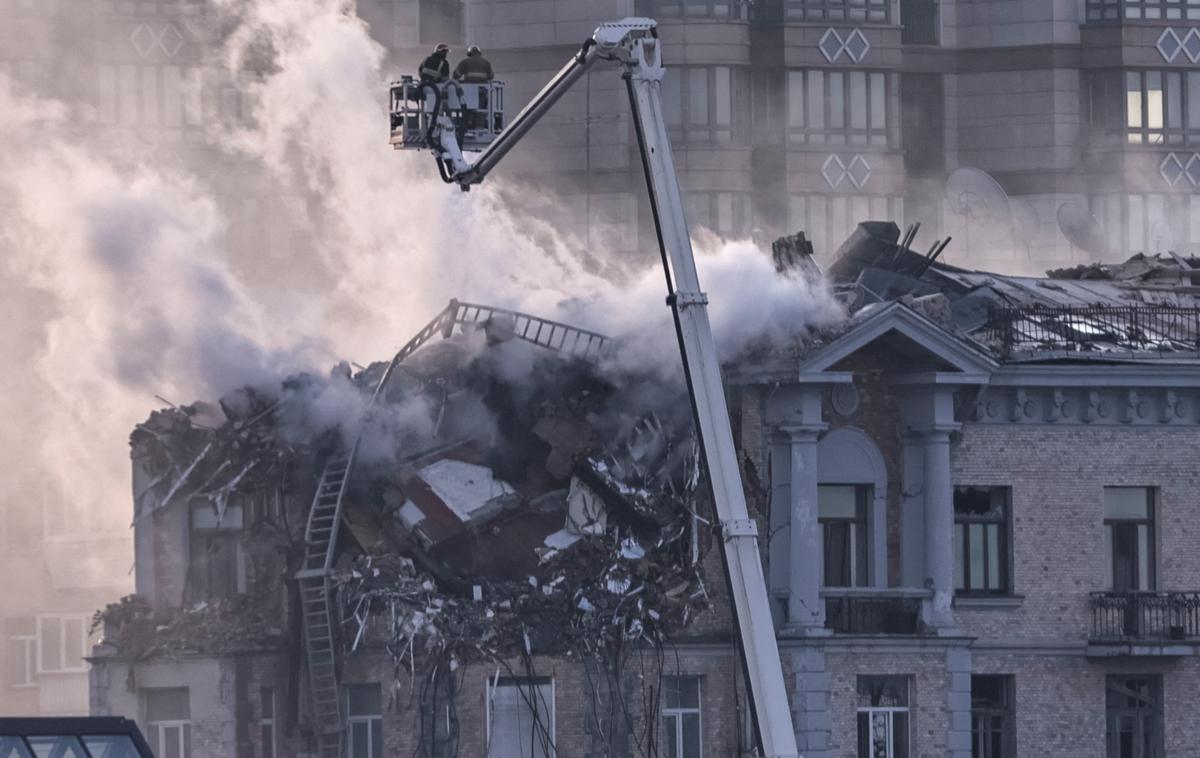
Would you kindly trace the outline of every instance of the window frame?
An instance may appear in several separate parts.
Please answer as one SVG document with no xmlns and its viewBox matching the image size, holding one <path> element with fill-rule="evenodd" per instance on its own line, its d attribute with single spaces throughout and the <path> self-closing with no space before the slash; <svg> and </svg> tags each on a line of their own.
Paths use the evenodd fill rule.
<svg viewBox="0 0 1200 758">
<path fill-rule="evenodd" d="M 861 0 L 860 4 L 848 0 L 784 0 L 785 17 L 788 21 L 814 23 L 891 24 L 893 15 L 892 10 L 893 0 Z M 856 18 L 854 14 L 858 8 L 862 8 L 862 18 Z"/>
<path fill-rule="evenodd" d="M 882 714 L 886 717 L 887 731 L 887 758 L 912 758 L 912 677 L 908 675 L 893 675 L 869 676 L 859 675 L 856 682 L 856 694 L 855 709 L 857 754 L 861 758 L 874 758 L 870 754 L 869 735 L 867 745 L 868 755 L 863 756 L 862 716 L 867 716 L 868 729 L 876 714 Z M 865 682 L 873 679 L 899 679 L 904 681 L 905 705 L 883 706 L 864 706 L 859 704 Z M 905 716 L 905 743 L 902 749 L 898 749 L 895 736 L 896 714 Z"/>
<path fill-rule="evenodd" d="M 38 630 L 36 617 L 27 617 L 23 619 L 11 618 L 6 620 L 7 643 L 6 652 L 7 686 L 12 689 L 22 689 L 37 688 L 38 682 L 40 655 Z M 11 665 L 18 647 L 22 650 L 21 656 L 24 662 L 23 678 L 19 681 L 15 680 L 16 667 Z M 12 629 L 18 620 L 26 621 L 31 631 L 16 632 Z"/>
<path fill-rule="evenodd" d="M 703 684 L 703 678 L 697 675 L 677 675 L 663 679 L 691 680 L 695 682 L 697 698 L 695 707 L 668 706 L 664 703 L 662 710 L 663 722 L 670 721 L 675 732 L 675 745 L 681 749 L 684 744 L 684 715 L 696 715 L 697 741 L 697 756 L 688 756 L 680 754 L 672 755 L 664 754 L 664 758 L 703 758 L 704 754 Z M 663 690 L 665 694 L 666 687 L 664 682 Z"/>
<path fill-rule="evenodd" d="M 971 736 L 972 742 L 972 758 L 1013 758 L 1017 755 L 1016 746 L 1016 717 L 1015 676 L 1006 674 L 972 674 Z M 1000 707 L 981 707 L 977 705 L 976 682 L 984 678 L 1002 680 L 1003 702 Z M 988 744 L 980 741 L 980 733 L 984 730 L 981 721 L 998 717 L 1003 720 L 1000 730 L 1002 745 L 998 754 L 992 752 Z M 989 726 L 987 731 L 994 732 Z"/>
<path fill-rule="evenodd" d="M 1157 530 L 1158 491 L 1156 487 L 1132 485 L 1105 485 L 1103 491 L 1124 489 L 1145 491 L 1147 500 L 1147 518 L 1111 518 L 1104 514 L 1103 520 L 1106 548 L 1105 557 L 1108 564 L 1107 581 L 1109 590 L 1115 592 L 1157 592 L 1158 559 Z M 1136 553 L 1133 559 L 1133 565 L 1139 568 L 1138 587 L 1133 589 L 1117 589 L 1116 535 L 1115 526 L 1132 526 L 1136 529 L 1142 526 L 1148 527 L 1146 543 L 1149 554 L 1146 559 L 1145 563 L 1148 574 L 1144 578 L 1140 574 L 1141 566 L 1140 553 Z M 1140 541 L 1135 537 L 1133 542 L 1136 552 Z M 1102 510 L 1104 508 L 1102 492 Z M 1145 588 L 1141 587 L 1144 582 Z"/>
<path fill-rule="evenodd" d="M 884 69 L 811 67 L 787 69 L 785 78 L 787 145 L 810 145 L 851 148 L 861 152 L 883 152 L 895 147 L 895 110 L 892 99 L 898 87 L 898 73 Z M 865 125 L 857 129 L 853 124 L 858 114 L 855 108 L 854 83 L 861 75 L 865 110 L 861 115 Z M 882 100 L 882 125 L 876 125 L 876 118 L 880 96 Z M 875 91 L 878 82 L 882 83 L 882 96 Z M 817 111 L 819 105 L 820 123 L 815 123 Z"/>
<path fill-rule="evenodd" d="M 197 526 L 195 513 L 214 507 L 206 500 L 194 500 L 189 503 L 188 518 L 188 528 L 187 595 L 193 600 L 212 600 L 223 599 L 246 592 L 246 558 L 243 540 L 246 530 L 246 511 L 240 502 L 230 503 L 224 512 L 227 520 L 236 512 L 238 519 L 237 526 L 225 524 L 215 527 Z M 210 557 L 214 551 L 206 549 L 218 540 L 224 549 L 231 549 L 234 565 L 221 570 L 222 575 L 228 573 L 233 585 L 227 588 L 228 580 L 219 587 L 215 586 L 215 576 L 213 564 Z M 201 555 L 198 549 L 202 544 L 206 548 Z"/>
<path fill-rule="evenodd" d="M 1089 22 L 1123 20 L 1200 20 L 1200 4 L 1195 0 L 1187 0 L 1172 2 L 1168 0 L 1087 0 L 1085 7 L 1085 23 Z"/>
<path fill-rule="evenodd" d="M 183 758 L 191 758 L 191 739 L 190 688 L 185 687 L 146 688 L 141 691 L 141 705 L 147 729 L 145 735 L 156 755 L 165 755 L 165 751 L 160 750 L 169 729 L 178 729 L 178 735 L 179 755 Z M 170 690 L 183 690 L 187 696 L 187 718 L 159 719 L 151 720 L 149 701 L 157 693 Z"/>
<path fill-rule="evenodd" d="M 1000 518 L 960 513 L 955 505 L 952 542 L 955 548 L 955 595 L 962 597 L 996 597 L 1010 596 L 1014 593 L 1012 529 L 1012 487 L 1004 485 L 954 485 L 952 497 L 956 497 L 962 491 L 976 489 L 989 490 L 989 496 L 997 492 L 1003 492 L 1003 513 Z M 973 542 L 970 538 L 975 524 L 981 526 L 982 564 L 984 575 L 982 588 L 972 588 L 971 553 Z M 999 588 L 994 589 L 989 588 L 991 567 L 989 562 L 990 552 L 988 534 L 993 528 L 997 533 L 998 570 L 1000 574 Z M 959 587 L 959 565 L 962 570 L 963 586 Z"/>
<path fill-rule="evenodd" d="M 683 65 L 671 67 L 663 83 L 664 119 L 670 134 L 685 143 L 742 143 L 746 134 L 746 118 L 738 114 L 748 108 L 748 101 L 741 94 L 749 91 L 749 76 L 744 66 L 726 65 Z M 693 88 L 694 74 L 704 72 L 704 121 L 696 121 L 698 114 L 693 112 Z M 718 82 L 725 79 L 727 92 L 720 92 Z M 728 123 L 721 123 L 722 114 L 728 112 Z M 678 106 L 678 113 L 673 113 L 676 102 Z"/>
<path fill-rule="evenodd" d="M 277 758 L 278 752 L 278 737 L 276 712 L 277 706 L 277 688 L 264 686 L 260 690 L 260 708 L 259 731 L 260 745 L 259 749 L 261 758 Z M 270 706 L 270 712 L 268 716 L 267 706 L 268 702 Z M 270 744 L 268 749 L 268 736 Z"/>
<path fill-rule="evenodd" d="M 544 758 L 557 758 L 557 680 L 553 677 L 504 677 L 498 676 L 494 679 L 488 679 L 485 683 L 485 758 L 492 758 L 492 734 L 494 693 L 501 687 L 536 687 L 549 686 L 550 690 L 549 698 L 543 700 L 548 704 L 549 720 L 549 742 L 547 754 Z M 528 702 L 524 701 L 527 707 Z"/>
<path fill-rule="evenodd" d="M 750 17 L 749 9 L 751 4 L 742 0 L 677 0 L 637 0 L 635 7 L 635 14 L 656 18 L 713 18 L 727 21 L 746 20 Z"/>
<path fill-rule="evenodd" d="M 346 720 L 346 752 L 347 758 L 353 758 L 355 745 L 353 725 L 358 724 L 366 724 L 368 731 L 368 741 L 366 748 L 368 758 L 383 758 L 387 751 L 383 748 L 383 699 L 381 683 L 361 683 L 347 684 L 345 688 Z M 351 709 L 351 697 L 353 689 L 374 687 L 380 696 L 380 706 L 378 713 L 353 715 Z M 377 741 L 381 748 L 379 757 L 374 754 L 374 747 Z"/>
<path fill-rule="evenodd" d="M 1163 679 L 1162 674 L 1108 674 L 1105 678 L 1105 700 L 1106 758 L 1128 758 L 1121 753 L 1119 741 L 1121 719 L 1133 717 L 1140 728 L 1136 733 L 1139 738 L 1132 743 L 1133 748 L 1131 758 L 1162 758 L 1166 755 L 1165 746 Z M 1125 687 L 1130 682 L 1145 682 L 1148 686 L 1148 692 L 1151 702 L 1149 708 L 1123 707 L 1113 702 L 1114 697 L 1139 697 L 1135 690 Z M 1153 746 L 1149 753 L 1144 751 L 1147 734 L 1145 719 L 1151 721 L 1149 737 Z"/>
<path fill-rule="evenodd" d="M 872 555 L 871 510 L 874 493 L 874 486 L 870 484 L 847 484 L 827 482 L 820 482 L 818 486 L 818 524 L 821 531 L 821 588 L 828 589 L 866 587 L 871 586 L 871 576 L 874 560 Z M 851 553 L 849 558 L 851 575 L 849 584 L 828 584 L 827 571 L 829 558 L 827 547 L 830 534 L 829 527 L 845 524 L 861 526 L 861 534 L 851 531 L 850 539 Z M 820 509 L 820 492 L 822 488 L 843 488 L 849 487 L 854 489 L 856 513 L 854 518 L 822 516 Z"/>
<path fill-rule="evenodd" d="M 91 616 L 87 614 L 44 614 L 37 616 L 36 636 L 37 640 L 37 674 L 69 674 L 86 673 L 89 667 L 84 659 L 90 652 L 90 631 Z M 44 629 L 51 623 L 58 624 L 58 651 L 61 667 L 57 668 L 48 668 L 44 666 L 45 654 Z M 67 636 L 64 631 L 66 622 L 79 622 L 81 629 L 81 648 L 77 660 L 79 665 L 74 667 L 69 666 L 71 652 L 67 648 Z"/>
</svg>

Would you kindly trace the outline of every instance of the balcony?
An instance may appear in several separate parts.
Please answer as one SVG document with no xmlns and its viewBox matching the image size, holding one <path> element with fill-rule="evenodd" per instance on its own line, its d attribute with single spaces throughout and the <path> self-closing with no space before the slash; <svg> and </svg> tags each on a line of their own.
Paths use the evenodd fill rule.
<svg viewBox="0 0 1200 758">
<path fill-rule="evenodd" d="M 825 604 L 825 628 L 836 634 L 859 635 L 894 635 L 911 636 L 925 633 L 921 618 L 922 604 L 930 594 L 926 591 L 891 588 L 828 588 L 821 591 Z"/>
<path fill-rule="evenodd" d="M 1091 594 L 1092 626 L 1088 644 L 1088 657 L 1141 656 L 1183 656 L 1196 654 L 1200 648 L 1200 592 L 1098 592 Z"/>
</svg>

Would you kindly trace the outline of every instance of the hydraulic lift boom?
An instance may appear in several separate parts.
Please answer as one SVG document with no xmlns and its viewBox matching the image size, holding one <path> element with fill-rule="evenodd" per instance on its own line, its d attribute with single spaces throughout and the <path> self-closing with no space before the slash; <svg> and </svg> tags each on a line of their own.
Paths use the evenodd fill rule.
<svg viewBox="0 0 1200 758">
<path fill-rule="evenodd" d="M 760 556 L 756 523 L 749 517 L 721 379 L 719 360 L 707 312 L 707 296 L 701 291 L 661 102 L 661 85 L 664 72 L 656 22 L 645 18 L 630 18 L 601 25 L 580 50 L 471 164 L 462 153 L 464 116 L 461 108 L 456 117 L 452 103 L 465 99 L 458 84 L 414 86 L 411 82 L 393 87 L 393 143 L 400 147 L 422 147 L 435 152 L 443 178 L 465 190 L 482 180 L 515 145 L 586 72 L 601 61 L 613 61 L 623 68 L 653 213 L 685 374 L 721 529 L 724 553 L 754 716 L 763 755 L 769 758 L 795 758 L 797 749 Z M 420 113 L 414 119 L 403 102 L 432 87 L 456 88 L 444 97 L 419 95 Z M 400 131 L 419 129 L 418 140 L 395 134 L 398 122 Z M 450 102 L 446 110 L 428 104 Z"/>
</svg>

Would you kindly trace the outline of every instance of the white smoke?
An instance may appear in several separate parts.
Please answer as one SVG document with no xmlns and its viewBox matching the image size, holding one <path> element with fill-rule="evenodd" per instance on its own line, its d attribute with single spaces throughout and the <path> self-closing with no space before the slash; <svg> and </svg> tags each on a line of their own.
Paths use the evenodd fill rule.
<svg viewBox="0 0 1200 758">
<path fill-rule="evenodd" d="M 453 297 L 512 307 L 618 335 L 641 335 L 629 345 L 628 358 L 679 370 L 661 274 L 655 267 L 620 283 L 596 275 L 565 239 L 546 223 L 506 213 L 496 185 L 463 194 L 439 181 L 429 155 L 393 152 L 387 144 L 383 53 L 345 0 L 216 0 L 219 26 L 233 29 L 212 61 L 248 85 L 255 108 L 247 124 L 234 128 L 212 125 L 209 142 L 266 179 L 272 192 L 301 194 L 313 210 L 301 231 L 316 261 L 280 261 L 280 266 L 312 269 L 316 278 L 303 294 L 285 295 L 261 283 L 252 289 L 232 271 L 223 246 L 228 222 L 221 215 L 213 177 L 151 162 L 129 166 L 95 140 L 81 141 L 70 126 L 90 117 L 36 95 L 17 95 L 0 75 L 0 283 L 16 328 L 5 339 L 14 358 L 0 367 L 10 431 L 0 437 L 6 451 L 54 479 L 60 496 L 95 518 L 95 528 L 125 530 L 131 515 L 127 434 L 164 397 L 181 403 L 214 398 L 240 385 L 274 385 L 290 371 L 323 367 L 342 356 L 361 363 L 386 358 Z M 834 319 L 841 312 L 821 288 L 777 277 L 763 253 L 741 242 L 700 257 L 701 275 L 711 297 L 717 337 L 726 357 L 753 335 L 784 339 L 793 329 Z M 355 405 L 329 384 L 297 423 L 320 424 Z M 428 409 L 414 408 L 395 423 L 427 423 Z"/>
</svg>

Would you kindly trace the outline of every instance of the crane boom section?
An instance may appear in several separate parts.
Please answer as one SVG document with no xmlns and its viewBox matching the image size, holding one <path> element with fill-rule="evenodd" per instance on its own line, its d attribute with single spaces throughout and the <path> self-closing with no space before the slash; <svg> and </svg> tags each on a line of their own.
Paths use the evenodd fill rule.
<svg viewBox="0 0 1200 758">
<path fill-rule="evenodd" d="M 706 295 L 701 290 L 662 105 L 662 80 L 664 72 L 656 22 L 643 18 L 631 18 L 601 25 L 582 48 L 470 165 L 465 161 L 453 137 L 453 124 L 443 116 L 439 162 L 454 169 L 446 179 L 465 189 L 481 181 L 573 85 L 597 63 L 604 60 L 619 62 L 624 72 L 657 229 L 673 314 L 695 419 L 721 527 L 724 555 L 758 735 L 766 758 L 796 758 L 798 752 L 759 549 L 756 523 L 749 517 L 721 376 L 719 359 L 709 320 Z"/>
</svg>

